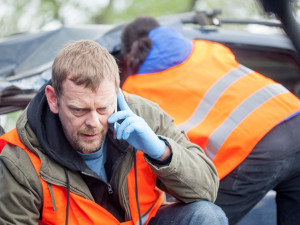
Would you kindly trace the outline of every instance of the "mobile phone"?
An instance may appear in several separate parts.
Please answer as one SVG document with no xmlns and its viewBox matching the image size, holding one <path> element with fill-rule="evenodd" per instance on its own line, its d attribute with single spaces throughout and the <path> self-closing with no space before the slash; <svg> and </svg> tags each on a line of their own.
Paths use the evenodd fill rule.
<svg viewBox="0 0 300 225">
<path fill-rule="evenodd" d="M 115 122 L 113 126 L 114 127 L 113 134 L 113 138 L 116 139 L 116 130 L 117 122 Z M 117 104 L 116 102 L 115 107 L 114 113 L 117 112 Z"/>
</svg>

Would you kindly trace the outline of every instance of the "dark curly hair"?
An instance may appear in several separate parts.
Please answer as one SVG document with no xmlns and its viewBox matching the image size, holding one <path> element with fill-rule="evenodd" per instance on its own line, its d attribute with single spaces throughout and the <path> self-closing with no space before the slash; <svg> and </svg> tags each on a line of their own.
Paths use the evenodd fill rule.
<svg viewBox="0 0 300 225">
<path fill-rule="evenodd" d="M 160 26 L 157 20 L 152 17 L 142 16 L 137 18 L 125 26 L 122 33 L 121 38 L 121 53 L 126 61 L 126 66 L 130 69 L 133 74 L 137 72 L 140 66 L 144 61 L 149 51 L 152 47 L 152 41 L 148 37 L 148 33 L 153 29 Z"/>
</svg>

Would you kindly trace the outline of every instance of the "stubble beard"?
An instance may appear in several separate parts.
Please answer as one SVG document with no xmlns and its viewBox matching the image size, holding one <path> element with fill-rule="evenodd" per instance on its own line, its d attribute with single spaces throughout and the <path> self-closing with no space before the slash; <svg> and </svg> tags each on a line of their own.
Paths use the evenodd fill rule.
<svg viewBox="0 0 300 225">
<path fill-rule="evenodd" d="M 82 153 L 87 154 L 95 152 L 99 150 L 105 138 L 106 133 L 105 133 L 103 129 L 96 129 L 98 130 L 90 129 L 82 129 L 84 130 L 79 130 L 77 133 L 77 135 L 73 135 L 71 138 L 71 142 L 74 149 Z M 100 136 L 96 143 L 96 141 L 94 140 L 90 140 L 92 141 L 86 140 L 84 141 L 79 138 L 82 134 L 88 135 L 99 134 L 100 134 Z"/>
</svg>

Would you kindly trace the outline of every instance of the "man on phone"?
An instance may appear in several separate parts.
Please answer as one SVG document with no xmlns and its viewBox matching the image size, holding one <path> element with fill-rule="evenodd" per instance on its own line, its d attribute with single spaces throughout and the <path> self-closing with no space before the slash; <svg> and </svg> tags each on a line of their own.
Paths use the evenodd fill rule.
<svg viewBox="0 0 300 225">
<path fill-rule="evenodd" d="M 221 209 L 213 203 L 218 189 L 218 178 L 215 167 L 205 155 L 202 149 L 188 140 L 183 133 L 178 130 L 169 116 L 155 104 L 136 95 L 124 94 L 119 88 L 119 70 L 114 58 L 96 42 L 87 39 L 67 44 L 58 54 L 53 64 L 51 81 L 41 88 L 17 122 L 17 128 L 0 137 L 0 189 L 0 224 L 125 224 L 168 224 L 172 221 L 176 224 L 227 224 L 227 218 Z M 162 206 L 164 196 L 162 189 L 181 201 L 173 205 Z M 116 134 L 114 139 L 114 126 Z M 114 110 L 117 103 L 118 109 Z"/>
</svg>

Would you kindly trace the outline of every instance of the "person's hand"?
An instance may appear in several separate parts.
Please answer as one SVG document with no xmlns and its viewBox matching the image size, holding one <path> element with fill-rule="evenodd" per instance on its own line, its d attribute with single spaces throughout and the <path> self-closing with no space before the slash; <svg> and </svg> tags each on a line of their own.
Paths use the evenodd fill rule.
<svg viewBox="0 0 300 225">
<path fill-rule="evenodd" d="M 140 117 L 133 113 L 129 107 L 120 88 L 117 101 L 120 108 L 120 111 L 114 113 L 108 118 L 108 123 L 112 124 L 118 121 L 123 120 L 120 125 L 117 122 L 116 135 L 117 140 L 125 140 L 131 145 L 135 148 L 143 152 L 148 155 L 153 159 L 157 159 L 161 157 L 165 150 L 166 146 L 165 142 L 158 138 L 158 137 L 148 125 L 143 118 Z"/>
</svg>

